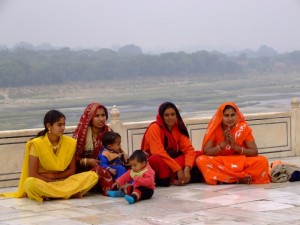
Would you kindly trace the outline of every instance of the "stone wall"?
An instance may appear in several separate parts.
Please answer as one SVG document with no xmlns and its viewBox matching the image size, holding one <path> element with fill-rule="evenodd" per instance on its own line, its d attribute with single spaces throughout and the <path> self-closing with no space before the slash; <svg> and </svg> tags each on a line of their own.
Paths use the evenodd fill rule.
<svg viewBox="0 0 300 225">
<path fill-rule="evenodd" d="M 269 158 L 295 156 L 300 154 L 300 117 L 299 100 L 294 97 L 291 102 L 291 110 L 287 112 L 261 113 L 245 115 L 247 122 L 251 126 L 260 153 Z M 28 130 L 0 131 L 0 187 L 4 187 L 17 186 L 20 174 L 25 146 L 26 141 L 35 136 L 40 129 L 32 129 Z M 132 151 L 140 148 L 141 141 L 144 133 L 151 121 L 132 122 L 124 123 L 120 120 L 120 113 L 115 105 L 110 113 L 111 122 L 109 125 L 113 130 L 120 133 L 122 137 L 122 147 L 124 151 L 130 155 Z M 210 118 L 186 118 L 184 121 L 190 134 L 191 141 L 196 150 L 200 150 L 202 141 L 208 122 Z M 70 136 L 76 127 L 66 127 L 66 134 Z"/>
</svg>

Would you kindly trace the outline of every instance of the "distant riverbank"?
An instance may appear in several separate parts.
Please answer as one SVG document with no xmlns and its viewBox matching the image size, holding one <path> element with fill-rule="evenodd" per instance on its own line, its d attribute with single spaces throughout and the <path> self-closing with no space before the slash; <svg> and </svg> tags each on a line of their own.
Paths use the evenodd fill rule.
<svg viewBox="0 0 300 225">
<path fill-rule="evenodd" d="M 54 108 L 62 111 L 67 116 L 67 125 L 77 125 L 79 119 L 86 105 L 92 102 L 99 102 L 107 106 L 110 112 L 113 105 L 117 106 L 121 113 L 121 119 L 125 122 L 133 121 L 154 120 L 156 115 L 159 104 L 165 101 L 171 101 L 178 105 L 181 111 L 183 117 L 211 117 L 220 103 L 227 101 L 233 101 L 241 108 L 243 113 L 278 112 L 290 110 L 290 102 L 293 97 L 300 97 L 300 76 L 296 74 L 292 75 L 272 76 L 258 77 L 260 76 L 249 76 L 245 78 L 222 80 L 206 79 L 194 77 L 176 77 L 172 79 L 166 78 L 105 81 L 100 81 L 82 84 L 74 83 L 67 85 L 60 85 L 37 87 L 9 88 L 4 88 L 0 89 L 0 130 L 10 130 L 39 128 L 43 128 L 43 117 L 46 111 Z"/>
</svg>

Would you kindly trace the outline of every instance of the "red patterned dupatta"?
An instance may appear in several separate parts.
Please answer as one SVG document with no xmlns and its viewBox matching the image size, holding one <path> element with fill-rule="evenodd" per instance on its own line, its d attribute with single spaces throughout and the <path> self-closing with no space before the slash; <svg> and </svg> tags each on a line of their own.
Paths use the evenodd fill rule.
<svg viewBox="0 0 300 225">
<path fill-rule="evenodd" d="M 218 129 L 222 129 L 221 126 L 222 121 L 223 117 L 223 111 L 226 106 L 229 105 L 235 108 L 237 117 L 237 121 L 235 126 L 234 129 L 234 136 L 236 143 L 236 144 L 241 146 L 245 139 L 251 131 L 251 129 L 246 122 L 244 117 L 243 115 L 238 108 L 233 102 L 226 102 L 222 104 L 221 104 L 217 110 L 217 111 L 208 124 L 205 136 L 202 143 L 202 152 L 207 142 L 211 137 Z"/>
<path fill-rule="evenodd" d="M 163 120 L 163 115 L 164 111 L 168 108 L 172 108 L 175 110 L 177 117 L 177 122 L 175 126 L 178 126 L 179 131 L 184 135 L 188 137 L 189 137 L 189 135 L 186 126 L 185 126 L 183 121 L 177 108 L 173 103 L 169 102 L 164 102 L 166 103 L 161 104 L 158 110 L 158 113 L 156 117 L 156 121 L 152 122 L 148 127 L 143 137 L 142 143 L 141 145 L 141 149 L 145 150 L 145 137 L 147 132 L 152 123 L 157 123 L 163 132 L 161 132 L 161 139 L 164 146 L 166 150 L 171 150 L 175 152 L 176 153 L 179 151 L 178 146 L 178 144 L 165 124 Z"/>
<path fill-rule="evenodd" d="M 76 160 L 80 160 L 81 159 L 85 149 L 86 141 L 89 127 L 91 124 L 91 122 L 96 113 L 97 109 L 103 108 L 106 116 L 106 121 L 108 118 L 108 112 L 106 107 L 98 103 L 90 103 L 86 108 L 84 112 L 81 117 L 76 129 L 73 134 L 73 138 L 77 139 L 76 154 L 75 153 L 76 159 Z M 93 155 L 94 153 L 94 158 L 97 158 L 99 152 L 102 148 L 102 138 L 103 134 L 107 132 L 109 128 L 106 124 L 99 133 L 94 143 L 94 148 Z"/>
</svg>

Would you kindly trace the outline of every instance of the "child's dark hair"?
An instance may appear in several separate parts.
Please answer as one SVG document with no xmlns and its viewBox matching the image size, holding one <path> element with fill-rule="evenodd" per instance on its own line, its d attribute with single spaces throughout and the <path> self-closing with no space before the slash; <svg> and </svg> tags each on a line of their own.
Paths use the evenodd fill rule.
<svg viewBox="0 0 300 225">
<path fill-rule="evenodd" d="M 36 136 L 37 137 L 44 136 L 48 131 L 47 124 L 50 123 L 48 124 L 52 125 L 56 122 L 57 122 L 62 118 L 66 118 L 64 114 L 57 110 L 51 110 L 47 112 L 44 117 L 44 130 L 40 131 Z"/>
<path fill-rule="evenodd" d="M 147 156 L 143 150 L 135 150 L 131 155 L 128 160 L 129 161 L 133 160 L 137 160 L 137 162 L 141 163 L 143 162 L 147 162 Z"/>
<path fill-rule="evenodd" d="M 109 132 L 104 133 L 102 138 L 102 142 L 103 146 L 107 147 L 108 145 L 113 144 L 114 144 L 117 138 L 121 138 L 120 134 L 116 132 L 112 131 L 107 131 Z"/>
</svg>

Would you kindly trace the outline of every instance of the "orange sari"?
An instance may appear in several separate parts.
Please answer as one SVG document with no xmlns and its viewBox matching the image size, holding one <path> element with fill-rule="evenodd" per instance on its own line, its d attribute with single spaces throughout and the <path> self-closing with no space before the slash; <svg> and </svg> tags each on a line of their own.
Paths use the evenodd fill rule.
<svg viewBox="0 0 300 225">
<path fill-rule="evenodd" d="M 258 184 L 269 183 L 270 179 L 268 173 L 268 160 L 263 156 L 256 156 L 248 157 L 244 155 L 235 154 L 234 150 L 229 143 L 219 152 L 217 156 L 213 156 L 201 155 L 196 159 L 196 163 L 199 169 L 202 173 L 207 184 L 216 184 L 219 182 L 230 183 L 234 183 L 243 178 L 251 176 L 251 183 Z M 216 146 L 224 141 L 223 131 L 221 125 L 223 117 L 223 111 L 226 105 L 229 105 L 235 108 L 237 117 L 237 123 L 230 131 L 235 140 L 236 144 L 242 147 L 246 147 L 246 143 L 255 140 L 252 134 L 252 130 L 247 124 L 243 115 L 238 108 L 233 102 L 225 102 L 220 106 L 208 125 L 207 130 L 202 145 L 202 152 L 208 141 L 212 141 L 215 147 Z"/>
</svg>

